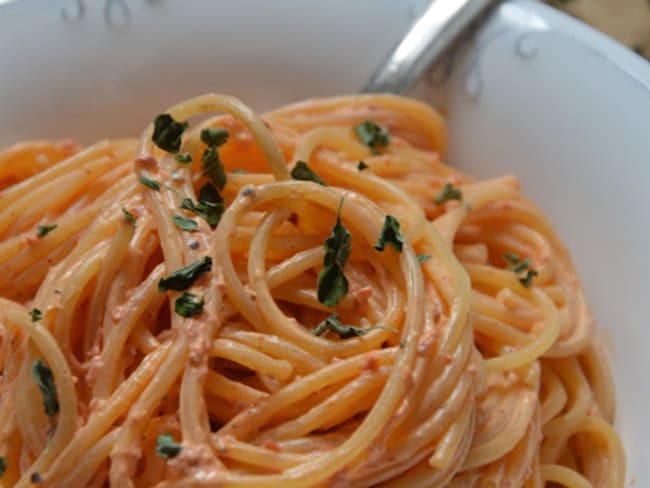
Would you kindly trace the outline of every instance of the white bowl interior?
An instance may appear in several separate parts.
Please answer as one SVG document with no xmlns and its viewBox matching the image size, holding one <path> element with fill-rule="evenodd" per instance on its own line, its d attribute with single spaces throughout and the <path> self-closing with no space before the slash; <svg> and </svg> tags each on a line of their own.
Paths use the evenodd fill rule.
<svg viewBox="0 0 650 488">
<path fill-rule="evenodd" d="M 522 181 L 524 192 L 540 204 L 571 251 L 596 321 L 597 335 L 608 347 L 613 364 L 617 391 L 617 426 L 621 430 L 627 452 L 629 479 L 650 480 L 650 469 L 641 462 L 650 445 L 650 427 L 644 418 L 650 395 L 645 374 L 650 366 L 644 302 L 649 298 L 646 277 L 650 271 L 648 215 L 650 211 L 650 194 L 645 189 L 650 179 L 648 160 L 650 141 L 646 133 L 650 111 L 650 69 L 646 61 L 569 17 L 532 2 L 512 2 L 501 6 L 464 55 L 455 60 L 452 77 L 442 86 L 426 81 L 418 87 L 418 95 L 435 100 L 449 115 L 450 145 L 449 162 L 484 177 L 515 173 Z"/>
</svg>

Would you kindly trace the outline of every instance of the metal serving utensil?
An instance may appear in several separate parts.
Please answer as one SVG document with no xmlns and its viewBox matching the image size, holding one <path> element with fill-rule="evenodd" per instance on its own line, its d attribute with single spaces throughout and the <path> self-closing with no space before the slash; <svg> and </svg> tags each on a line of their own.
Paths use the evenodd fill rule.
<svg viewBox="0 0 650 488">
<path fill-rule="evenodd" d="M 378 67 L 362 91 L 366 93 L 376 93 L 381 92 L 399 94 L 405 94 L 412 88 L 428 68 L 440 58 L 462 35 L 470 26 L 481 18 L 492 7 L 499 3 L 499 0 L 434 0 L 422 15 L 415 21 L 402 39 Z"/>
</svg>

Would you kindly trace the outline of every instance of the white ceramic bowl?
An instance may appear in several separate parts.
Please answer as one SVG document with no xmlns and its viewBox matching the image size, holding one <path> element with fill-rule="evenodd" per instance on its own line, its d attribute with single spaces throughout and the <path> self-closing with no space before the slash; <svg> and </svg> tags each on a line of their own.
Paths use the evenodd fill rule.
<svg viewBox="0 0 650 488">
<path fill-rule="evenodd" d="M 451 135 L 449 162 L 481 176 L 515 173 L 521 177 L 526 192 L 541 204 L 571 249 L 602 333 L 611 347 L 618 390 L 618 422 L 627 448 L 629 477 L 643 486 L 650 482 L 650 468 L 643 458 L 650 450 L 650 422 L 646 422 L 650 396 L 647 374 L 650 370 L 648 320 L 650 257 L 650 160 L 650 64 L 623 47 L 583 25 L 534 1 L 514 0 L 502 5 L 469 43 L 455 54 L 450 77 L 439 70 L 429 75 L 416 90 L 418 96 L 435 103 L 448 114 Z M 355 92 L 416 14 L 426 7 L 427 0 L 372 0 L 309 2 L 296 0 L 217 2 L 201 0 L 0 0 L 0 146 L 28 138 L 76 137 L 84 143 L 103 137 L 137 134 L 161 109 L 183 98 L 210 91 L 231 93 L 261 111 L 307 97 Z"/>
</svg>

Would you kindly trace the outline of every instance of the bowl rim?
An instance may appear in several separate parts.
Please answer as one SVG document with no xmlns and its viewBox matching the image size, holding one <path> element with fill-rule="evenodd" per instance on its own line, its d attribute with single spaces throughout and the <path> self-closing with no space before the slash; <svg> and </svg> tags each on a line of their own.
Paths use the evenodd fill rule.
<svg viewBox="0 0 650 488">
<path fill-rule="evenodd" d="M 562 32 L 600 56 L 605 62 L 621 71 L 631 78 L 647 92 L 650 93 L 650 62 L 619 41 L 600 31 L 583 21 L 547 4 L 534 0 L 508 0 L 503 5 L 513 4 L 529 10 L 548 22 L 548 27 Z"/>
</svg>

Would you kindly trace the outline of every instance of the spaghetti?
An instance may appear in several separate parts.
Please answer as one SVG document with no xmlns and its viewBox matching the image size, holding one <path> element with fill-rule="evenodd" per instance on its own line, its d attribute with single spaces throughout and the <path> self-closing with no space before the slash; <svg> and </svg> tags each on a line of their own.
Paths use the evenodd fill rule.
<svg viewBox="0 0 650 488">
<path fill-rule="evenodd" d="M 478 181 L 440 162 L 447 142 L 443 120 L 430 107 L 409 99 L 382 94 L 305 101 L 259 117 L 234 97 L 207 94 L 176 105 L 147 128 L 140 140 L 104 141 L 82 150 L 73 143 L 27 142 L 0 152 L 0 419 L 1 486 L 231 487 L 392 486 L 510 486 L 623 487 L 625 466 L 622 445 L 613 427 L 614 389 L 602 348 L 594 339 L 591 318 L 567 252 L 537 208 L 521 194 L 514 176 Z M 189 128 L 183 120 L 210 112 L 224 113 Z"/>
</svg>

